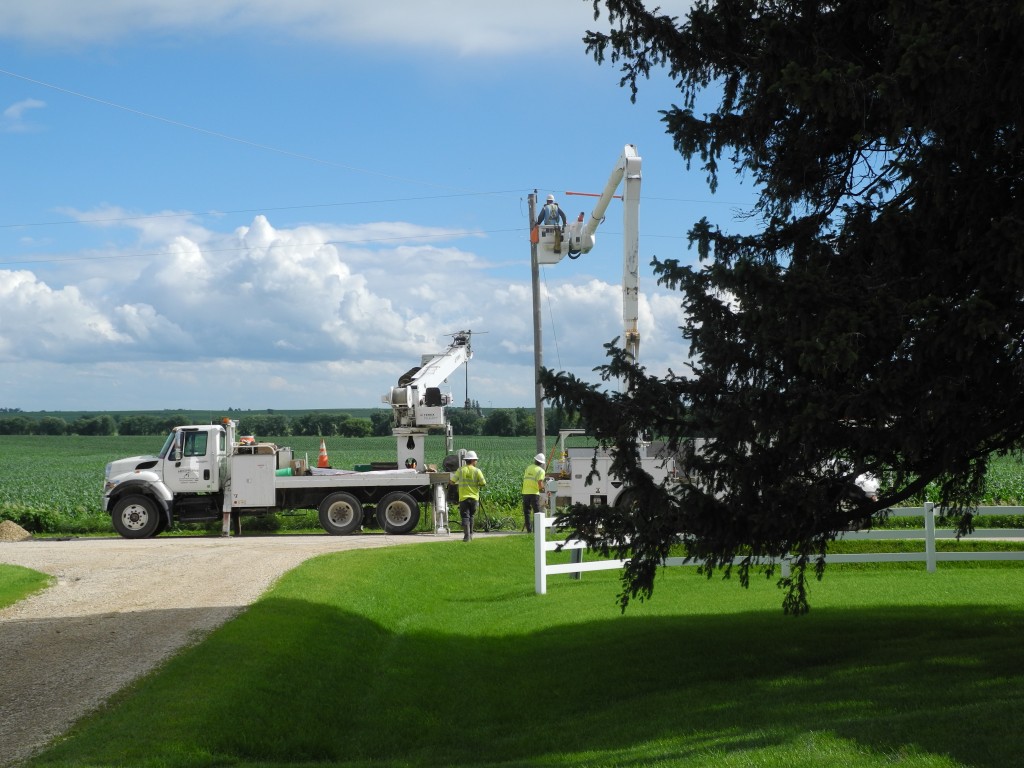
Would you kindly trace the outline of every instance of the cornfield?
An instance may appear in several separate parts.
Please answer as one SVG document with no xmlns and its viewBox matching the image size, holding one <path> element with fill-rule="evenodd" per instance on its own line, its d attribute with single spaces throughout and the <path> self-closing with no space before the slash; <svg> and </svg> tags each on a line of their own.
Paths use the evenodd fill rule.
<svg viewBox="0 0 1024 768">
<path fill-rule="evenodd" d="M 157 453 L 163 442 L 163 436 L 80 436 L 0 435 L 0 519 L 10 519 L 35 532 L 64 533 L 113 532 L 108 515 L 101 508 L 104 467 L 109 461 L 131 456 Z M 522 474 L 536 452 L 534 437 L 457 436 L 454 449 L 475 450 L 480 457 L 479 465 L 489 483 L 483 498 L 483 509 L 491 519 L 517 528 L 520 521 L 520 494 Z M 391 437 L 344 438 L 334 437 L 325 439 L 331 466 L 349 468 L 358 464 L 395 461 L 395 440 Z M 1016 456 L 992 459 L 981 505 L 1024 505 L 1024 462 Z M 263 440 L 291 447 L 296 458 L 306 457 L 315 466 L 321 439 L 313 437 L 276 438 L 259 436 Z M 440 466 L 446 453 L 441 436 L 429 436 L 426 443 L 426 463 Z M 317 527 L 316 512 L 296 516 L 284 528 Z M 935 492 L 930 487 L 923 496 L 934 501 Z M 553 438 L 549 438 L 546 453 L 553 452 Z"/>
<path fill-rule="evenodd" d="M 2 435 L 0 444 L 0 519 L 10 519 L 32 531 L 58 533 L 112 532 L 109 517 L 101 508 L 105 464 L 115 459 L 158 452 L 163 442 L 163 436 L 78 436 Z M 475 450 L 480 456 L 479 465 L 489 483 L 482 502 L 491 518 L 519 520 L 521 476 L 535 452 L 535 442 L 533 437 L 488 437 L 457 437 L 455 449 Z M 331 466 L 350 469 L 357 464 L 395 461 L 395 439 L 391 437 L 346 438 L 334 437 L 325 440 Z M 272 438 L 260 436 L 261 440 L 291 447 L 296 458 L 306 457 L 315 466 L 321 439 L 313 437 Z M 440 466 L 445 456 L 444 437 L 429 436 L 426 443 L 426 462 Z M 294 521 L 292 527 L 317 524 L 315 512 L 307 518 Z"/>
</svg>

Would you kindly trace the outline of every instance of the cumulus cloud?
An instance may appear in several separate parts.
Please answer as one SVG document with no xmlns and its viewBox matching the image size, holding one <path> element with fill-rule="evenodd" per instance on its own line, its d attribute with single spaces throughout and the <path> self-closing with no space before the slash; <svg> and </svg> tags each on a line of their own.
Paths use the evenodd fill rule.
<svg viewBox="0 0 1024 768">
<path fill-rule="evenodd" d="M 98 263 L 92 280 L 70 272 L 66 283 L 52 266 L 45 277 L 28 270 L 0 271 L 0 373 L 16 366 L 18 384 L 7 391 L 34 398 L 47 391 L 46 384 L 31 382 L 31 371 L 50 375 L 55 365 L 77 378 L 103 402 L 148 399 L 130 407 L 194 407 L 225 402 L 238 407 L 370 407 L 422 355 L 443 351 L 454 331 L 475 331 L 471 387 L 496 405 L 529 404 L 533 396 L 533 322 L 531 285 L 492 275 L 492 265 L 475 252 L 439 243 L 421 243 L 417 236 L 434 232 L 405 223 L 374 222 L 363 227 L 322 225 L 276 228 L 266 216 L 257 216 L 247 225 L 224 233 L 179 218 L 179 234 L 167 223 L 162 242 L 142 221 L 127 217 L 121 224 L 146 241 L 145 255 L 124 254 Z M 544 365 L 593 379 L 592 369 L 604 361 L 603 344 L 622 333 L 621 287 L 596 279 L 554 279 L 551 272 L 542 284 Z M 641 294 L 641 360 L 682 363 L 678 295 Z M 33 400 L 3 404 L 31 409 L 55 409 L 55 404 Z M 87 397 L 76 384 L 76 396 Z"/>
<path fill-rule="evenodd" d="M 0 270 L 0 348 L 7 359 L 28 358 L 54 360 L 79 360 L 88 358 L 92 350 L 130 342 L 131 337 L 121 332 L 101 310 L 90 303 L 74 285 L 55 290 L 38 280 L 34 274 L 25 270 L 14 271 Z"/>
<path fill-rule="evenodd" d="M 193 29 L 212 36 L 244 29 L 274 31 L 275 35 L 286 35 L 362 45 L 391 44 L 468 56 L 512 54 L 561 46 L 570 36 L 580 37 L 584 29 L 595 26 L 591 4 L 580 1 L 522 0 L 517 3 L 493 3 L 476 0 L 436 0 L 430 3 L 408 1 L 379 3 L 331 2 L 324 0 L 196 0 L 137 0 L 131 3 L 84 3 L 79 0 L 35 0 L 31 3 L 0 4 L 0 36 L 50 45 L 106 43 L 153 31 L 169 34 Z M 680 16 L 691 6 L 691 0 L 665 0 L 659 4 L 666 14 Z"/>
</svg>

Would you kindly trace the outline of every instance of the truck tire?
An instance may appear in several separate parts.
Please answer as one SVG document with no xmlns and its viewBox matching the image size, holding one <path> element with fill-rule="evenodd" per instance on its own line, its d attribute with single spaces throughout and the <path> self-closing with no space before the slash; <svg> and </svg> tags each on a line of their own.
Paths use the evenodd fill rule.
<svg viewBox="0 0 1024 768">
<path fill-rule="evenodd" d="M 320 524 L 331 535 L 344 535 L 349 534 L 359 529 L 363 521 L 364 512 L 360 503 L 354 495 L 344 492 L 337 492 L 329 495 L 321 502 L 318 508 Z"/>
<path fill-rule="evenodd" d="M 112 511 L 112 523 L 116 532 L 123 537 L 130 539 L 139 539 L 148 538 L 156 535 L 159 530 L 162 512 L 154 500 L 144 495 L 128 495 L 118 500 L 115 504 Z"/>
<path fill-rule="evenodd" d="M 420 513 L 419 503 L 408 493 L 398 491 L 390 493 L 383 497 L 378 503 L 376 509 L 376 517 L 381 527 L 386 533 L 399 534 L 408 533 L 415 529 L 419 521 Z"/>
</svg>

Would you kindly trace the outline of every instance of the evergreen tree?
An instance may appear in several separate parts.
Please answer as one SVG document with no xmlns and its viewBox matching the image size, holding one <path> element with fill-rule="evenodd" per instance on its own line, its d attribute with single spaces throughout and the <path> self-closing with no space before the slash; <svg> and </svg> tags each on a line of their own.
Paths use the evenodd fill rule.
<svg viewBox="0 0 1024 768">
<path fill-rule="evenodd" d="M 633 95 L 653 69 L 663 68 L 680 87 L 682 100 L 664 111 L 665 128 L 688 164 L 696 160 L 714 191 L 719 174 L 730 167 L 757 187 L 754 234 L 730 235 L 702 219 L 689 232 L 700 263 L 688 266 L 678 254 L 653 261 L 659 282 L 681 292 L 693 362 L 662 378 L 649 376 L 612 344 L 601 376 L 627 382 L 624 394 L 608 394 L 566 375 L 543 374 L 546 391 L 556 403 L 581 412 L 585 426 L 615 448 L 614 470 L 636 489 L 636 510 L 573 510 L 568 519 L 585 538 L 633 542 L 621 600 L 650 596 L 656 570 L 675 538 L 683 534 L 689 553 L 721 568 L 738 555 L 777 557 L 795 551 L 798 566 L 786 586 L 785 610 L 805 612 L 807 567 L 822 573 L 824 547 L 843 529 L 889 506 L 918 499 L 930 482 L 966 531 L 992 454 L 1020 448 L 1024 419 L 1024 22 L 1020 3 L 895 0 L 699 0 L 683 21 L 648 11 L 640 0 L 594 0 L 595 17 L 608 19 L 606 30 L 588 32 L 584 42 L 597 61 L 617 63 Z M 680 449 L 693 434 L 707 440 L 687 464 L 690 482 L 657 489 L 637 466 L 632 448 L 641 432 L 656 432 Z M 855 480 L 866 471 L 885 480 L 877 500 L 862 493 Z M 738 572 L 746 582 L 750 560 Z"/>
</svg>

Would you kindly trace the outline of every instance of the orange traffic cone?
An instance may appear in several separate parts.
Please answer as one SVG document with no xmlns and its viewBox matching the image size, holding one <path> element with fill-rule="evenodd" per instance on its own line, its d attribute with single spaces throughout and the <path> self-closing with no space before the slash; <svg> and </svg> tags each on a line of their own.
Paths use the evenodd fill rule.
<svg viewBox="0 0 1024 768">
<path fill-rule="evenodd" d="M 329 461 L 324 439 L 322 439 L 319 454 L 317 466 L 320 468 L 329 468 Z"/>
</svg>

